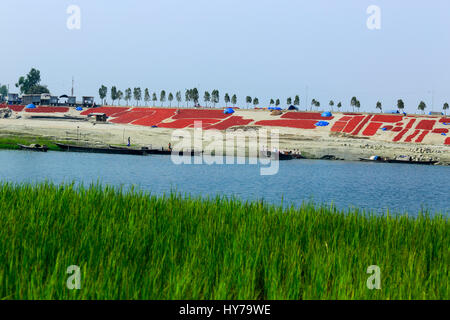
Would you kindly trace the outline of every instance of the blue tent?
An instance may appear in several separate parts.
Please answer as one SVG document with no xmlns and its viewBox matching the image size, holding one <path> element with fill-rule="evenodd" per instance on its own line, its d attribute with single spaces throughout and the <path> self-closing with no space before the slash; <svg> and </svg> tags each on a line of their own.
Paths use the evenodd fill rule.
<svg viewBox="0 0 450 320">
<path fill-rule="evenodd" d="M 78 111 L 82 111 L 84 109 L 81 107 L 76 107 L 77 112 Z"/>
<path fill-rule="evenodd" d="M 224 110 L 224 114 L 231 114 L 235 112 L 233 108 L 227 108 Z"/>
<path fill-rule="evenodd" d="M 37 107 L 33 104 L 30 104 L 26 106 L 26 109 L 34 109 Z"/>
<path fill-rule="evenodd" d="M 316 123 L 315 126 L 327 126 L 330 124 L 326 121 L 320 121 Z"/>
<path fill-rule="evenodd" d="M 277 107 L 273 108 L 273 110 L 282 110 L 282 108 L 280 107 Z"/>
<path fill-rule="evenodd" d="M 332 115 L 332 113 L 328 111 L 324 112 L 320 115 L 323 117 L 331 117 Z"/>
<path fill-rule="evenodd" d="M 387 131 L 387 128 L 385 127 L 382 128 L 383 131 Z"/>
</svg>

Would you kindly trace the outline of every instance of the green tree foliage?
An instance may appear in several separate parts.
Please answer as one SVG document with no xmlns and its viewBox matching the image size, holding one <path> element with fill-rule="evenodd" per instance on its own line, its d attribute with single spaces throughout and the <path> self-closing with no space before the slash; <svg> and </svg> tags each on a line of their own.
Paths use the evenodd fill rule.
<svg viewBox="0 0 450 320">
<path fill-rule="evenodd" d="M 339 110 L 342 106 L 342 104 L 340 101 L 337 105 L 337 107 Z"/>
<path fill-rule="evenodd" d="M 125 90 L 125 99 L 128 106 L 129 104 L 129 102 L 132 98 L 132 92 L 131 88 L 129 88 Z"/>
<path fill-rule="evenodd" d="M 449 104 L 448 103 L 444 103 L 443 108 L 443 109 L 445 113 L 446 115 L 446 113 L 449 108 Z"/>
<path fill-rule="evenodd" d="M 156 104 L 156 103 L 158 100 L 156 93 L 153 93 L 152 96 L 152 100 L 154 108 Z"/>
<path fill-rule="evenodd" d="M 176 94 L 176 99 L 178 103 L 178 108 L 180 104 L 180 103 L 182 100 L 182 96 L 180 91 L 177 91 Z"/>
<path fill-rule="evenodd" d="M 115 99 L 116 101 L 118 97 L 117 95 L 118 91 L 116 87 L 117 86 L 112 86 L 111 89 L 110 93 L 112 101 L 113 106 L 115 101 Z"/>
<path fill-rule="evenodd" d="M 329 101 L 329 105 L 331 109 L 332 110 L 333 110 L 334 102 L 335 101 L 331 100 Z"/>
<path fill-rule="evenodd" d="M 236 94 L 234 94 L 231 99 L 231 104 L 232 102 L 233 106 L 236 106 L 237 102 L 237 98 Z"/>
<path fill-rule="evenodd" d="M 274 99 L 270 99 L 269 106 L 271 106 L 275 104 L 275 103 Z"/>
<path fill-rule="evenodd" d="M 226 107 L 228 107 L 228 103 L 231 101 L 230 97 L 228 93 L 226 93 L 224 97 L 224 100 L 226 104 Z"/>
<path fill-rule="evenodd" d="M 292 98 L 290 97 L 288 98 L 287 99 L 287 105 L 290 105 L 288 106 L 292 105 Z"/>
<path fill-rule="evenodd" d="M 425 102 L 421 101 L 420 102 L 418 108 L 420 110 L 423 112 L 425 111 L 426 107 L 426 106 Z"/>
<path fill-rule="evenodd" d="M 134 87 L 133 94 L 134 98 L 136 101 L 136 105 L 138 105 L 140 100 L 141 100 L 141 88 L 137 87 L 135 89 Z"/>
<path fill-rule="evenodd" d="M 161 106 L 163 106 L 165 101 L 166 101 L 166 91 L 164 90 L 163 89 L 160 93 L 160 98 Z"/>
<path fill-rule="evenodd" d="M 191 91 L 190 89 L 186 89 L 185 93 L 185 97 L 186 105 L 189 106 L 189 102 L 191 101 Z"/>
<path fill-rule="evenodd" d="M 300 100 L 299 95 L 296 95 L 294 100 L 294 104 L 295 106 L 299 106 L 300 104 Z"/>
<path fill-rule="evenodd" d="M 26 94 L 36 94 L 49 93 L 47 86 L 43 85 L 40 84 L 41 79 L 40 75 L 40 71 L 34 68 L 32 68 L 29 73 L 25 76 L 21 76 L 18 81 L 15 85 L 19 89 L 21 93 Z"/>
<path fill-rule="evenodd" d="M 257 105 L 259 105 L 259 99 L 255 97 L 253 100 L 253 104 L 256 109 Z"/>
<path fill-rule="evenodd" d="M 8 93 L 8 89 L 6 85 L 0 85 L 0 97 L 6 97 Z"/>
<path fill-rule="evenodd" d="M 151 99 L 149 90 L 147 87 L 144 91 L 144 99 L 146 106 L 148 106 L 148 102 L 149 103 Z"/>
<path fill-rule="evenodd" d="M 275 105 L 278 106 L 280 105 L 280 99 L 276 99 Z"/>
<path fill-rule="evenodd" d="M 198 90 L 197 88 L 193 88 L 192 90 L 191 88 L 191 100 L 195 103 L 193 104 L 198 105 L 199 99 L 200 99 Z"/>
<path fill-rule="evenodd" d="M 397 102 L 397 106 L 399 110 L 403 110 L 405 106 L 403 100 L 401 99 L 400 98 Z"/>
<path fill-rule="evenodd" d="M 203 98 L 206 105 L 207 108 L 208 106 L 208 104 L 211 100 L 211 96 L 209 92 L 207 91 L 205 91 L 204 96 Z"/>
<path fill-rule="evenodd" d="M 106 86 L 102 85 L 99 89 L 99 96 L 102 101 L 103 104 L 105 104 L 105 99 L 107 95 L 107 92 L 108 90 Z"/>
<path fill-rule="evenodd" d="M 353 109 L 354 112 L 354 107 L 355 107 L 357 103 L 357 99 L 356 97 L 352 97 L 351 100 L 351 102 L 350 103 Z"/>
<path fill-rule="evenodd" d="M 246 97 L 247 109 L 249 105 L 251 102 L 252 104 L 252 98 L 249 96 Z"/>
<path fill-rule="evenodd" d="M 376 108 L 380 110 L 381 113 L 382 111 L 382 104 L 379 100 L 376 104 Z"/>
<path fill-rule="evenodd" d="M 219 104 L 220 98 L 220 94 L 218 90 L 216 89 L 217 90 L 213 90 L 212 93 L 211 98 L 214 105 L 214 108 L 218 102 Z"/>
<path fill-rule="evenodd" d="M 168 96 L 168 99 L 170 107 L 171 107 L 171 104 L 174 98 L 173 94 L 170 92 Z"/>
<path fill-rule="evenodd" d="M 359 110 L 361 105 L 359 100 L 357 100 L 355 105 L 358 109 Z"/>
<path fill-rule="evenodd" d="M 117 93 L 118 104 L 120 105 L 120 102 L 123 98 L 123 93 L 120 89 Z"/>
</svg>

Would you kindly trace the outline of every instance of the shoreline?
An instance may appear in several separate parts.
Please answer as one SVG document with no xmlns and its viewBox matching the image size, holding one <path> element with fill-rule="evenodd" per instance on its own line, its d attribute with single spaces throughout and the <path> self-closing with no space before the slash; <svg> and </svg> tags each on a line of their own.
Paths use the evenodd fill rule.
<svg viewBox="0 0 450 320">
<path fill-rule="evenodd" d="M 144 126 L 106 122 L 97 122 L 87 121 L 87 117 L 80 117 L 79 112 L 71 110 L 65 115 L 46 114 L 32 115 L 24 113 L 15 113 L 15 118 L 0 119 L 0 149 L 18 149 L 14 144 L 18 141 L 23 144 L 46 142 L 50 144 L 54 142 L 85 144 L 96 146 L 105 146 L 110 145 L 125 146 L 129 136 L 133 147 L 167 148 L 169 143 L 176 149 L 172 136 L 176 129 L 159 127 L 153 128 Z M 413 158 L 427 160 L 431 159 L 439 161 L 438 165 L 450 165 L 450 146 L 441 144 L 439 135 L 429 135 L 426 141 L 421 143 L 396 142 L 388 141 L 395 133 L 381 133 L 371 137 L 335 132 L 330 131 L 331 124 L 327 127 L 317 128 L 313 130 L 282 127 L 274 127 L 250 125 L 244 126 L 237 126 L 230 128 L 226 132 L 237 133 L 234 137 L 260 129 L 279 132 L 279 150 L 300 151 L 306 159 L 319 159 L 330 156 L 347 161 L 357 161 L 361 158 L 366 158 L 377 155 L 381 157 L 394 158 L 401 155 L 409 156 Z M 264 119 L 272 119 L 268 113 L 261 110 L 236 110 L 237 114 L 244 118 L 251 118 L 257 121 Z M 225 135 L 221 141 L 224 151 L 232 151 L 225 147 L 231 140 Z M 203 149 L 211 143 L 203 135 Z M 185 127 L 184 131 L 189 133 L 193 136 L 194 129 Z M 245 153 L 247 156 L 249 147 L 245 143 Z M 59 150 L 57 146 L 52 146 L 49 150 Z M 243 151 L 234 146 L 234 152 Z M 345 114 L 335 113 L 336 118 Z M 217 131 L 224 135 L 226 131 Z M 212 131 L 204 130 L 205 134 Z"/>
</svg>

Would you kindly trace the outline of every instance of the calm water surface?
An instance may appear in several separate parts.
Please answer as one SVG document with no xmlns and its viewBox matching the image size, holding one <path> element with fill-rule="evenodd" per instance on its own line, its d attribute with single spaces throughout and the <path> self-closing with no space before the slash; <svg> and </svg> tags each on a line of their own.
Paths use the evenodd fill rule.
<svg viewBox="0 0 450 320">
<path fill-rule="evenodd" d="M 382 213 L 388 209 L 392 212 L 416 215 L 422 208 L 448 215 L 450 211 L 450 196 L 449 191 L 450 167 L 334 161 L 298 160 L 280 162 L 279 174 L 271 176 L 260 176 L 260 165 L 174 165 L 169 156 L 137 156 L 55 152 L 41 153 L 25 151 L 0 151 L 0 181 L 17 182 L 39 182 L 47 180 L 57 183 L 72 182 L 87 184 L 98 181 L 104 184 L 127 187 L 134 186 L 156 194 L 168 193 L 172 190 L 187 194 L 206 196 L 211 195 L 233 195 L 246 200 L 263 199 L 269 203 L 299 206 L 304 201 L 312 200 L 318 203 L 333 203 L 340 208 L 358 207 Z"/>
</svg>

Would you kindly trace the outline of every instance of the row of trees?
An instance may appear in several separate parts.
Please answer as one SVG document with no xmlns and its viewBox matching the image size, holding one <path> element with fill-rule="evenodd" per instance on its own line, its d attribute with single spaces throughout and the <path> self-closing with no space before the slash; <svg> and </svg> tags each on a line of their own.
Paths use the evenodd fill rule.
<svg viewBox="0 0 450 320">
<path fill-rule="evenodd" d="M 133 89 L 129 88 L 123 91 L 118 90 L 116 86 L 112 86 L 110 90 L 110 95 L 113 105 L 117 100 L 119 104 L 124 99 L 128 105 L 133 98 L 138 106 L 142 98 L 147 106 L 151 101 L 154 107 L 159 100 L 163 107 L 167 99 L 170 107 L 175 99 L 179 107 L 182 100 L 182 94 L 178 90 L 174 95 L 171 91 L 167 94 L 164 89 L 159 93 L 153 92 L 152 94 L 147 87 L 142 95 L 142 89 L 138 87 Z M 212 104 L 214 108 L 220 101 L 220 92 L 216 89 L 210 92 L 205 90 L 203 98 L 206 108 Z M 195 106 L 199 106 L 200 96 L 197 88 L 185 89 L 184 100 L 187 106 L 192 102 Z M 237 94 L 231 95 L 227 92 L 224 96 L 224 101 L 227 107 L 230 103 L 235 107 L 237 103 Z M 300 105 L 300 96 L 296 95 L 294 98 L 290 97 L 285 101 L 287 106 L 293 105 L 297 107 Z M 248 108 L 251 103 L 256 108 L 260 103 L 257 97 L 246 96 L 245 101 Z M 102 84 L 99 90 L 99 95 L 105 105 L 108 92 L 108 88 Z M 354 111 L 360 109 L 361 104 L 357 97 L 352 97 L 350 101 L 350 105 Z M 342 102 L 335 103 L 332 99 L 328 104 L 332 112 L 335 104 L 339 111 L 343 106 Z M 321 102 L 313 98 L 310 105 L 310 111 L 313 107 L 320 108 Z M 397 102 L 397 107 L 399 111 L 403 111 L 406 103 L 400 98 Z M 270 99 L 269 106 L 280 106 L 281 102 L 280 99 Z M 427 106 L 422 100 L 418 106 L 418 110 L 424 112 Z M 378 101 L 375 107 L 382 112 L 382 103 Z M 446 112 L 449 108 L 449 104 L 444 102 L 443 109 Z"/>
</svg>

